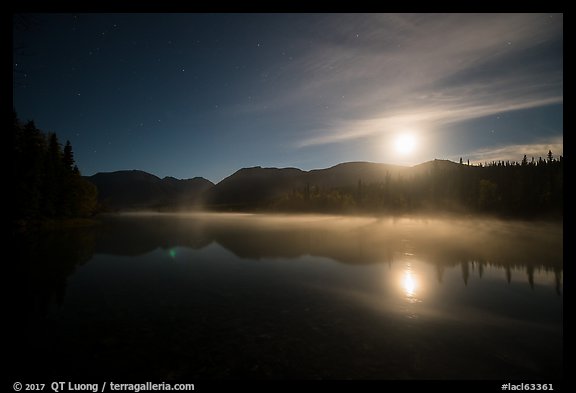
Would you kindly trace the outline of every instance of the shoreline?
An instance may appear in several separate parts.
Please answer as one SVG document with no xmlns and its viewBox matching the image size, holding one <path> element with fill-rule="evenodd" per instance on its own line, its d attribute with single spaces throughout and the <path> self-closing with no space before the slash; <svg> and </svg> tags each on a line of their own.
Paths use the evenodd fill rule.
<svg viewBox="0 0 576 393">
<path fill-rule="evenodd" d="M 66 219 L 51 219 L 29 220 L 18 220 L 13 223 L 13 232 L 18 233 L 34 231 L 46 231 L 91 227 L 100 224 L 100 220 L 93 218 L 68 218 Z"/>
</svg>

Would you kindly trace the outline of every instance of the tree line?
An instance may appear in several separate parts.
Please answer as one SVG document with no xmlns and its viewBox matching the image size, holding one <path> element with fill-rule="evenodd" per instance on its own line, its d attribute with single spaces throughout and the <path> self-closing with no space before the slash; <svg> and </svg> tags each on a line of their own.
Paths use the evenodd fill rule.
<svg viewBox="0 0 576 393">
<path fill-rule="evenodd" d="M 491 214 L 506 217 L 562 217 L 563 207 L 563 157 L 555 158 L 550 150 L 547 159 L 529 160 L 525 155 L 521 162 L 502 161 L 473 165 L 440 160 L 433 160 L 427 170 L 408 174 L 392 175 L 388 173 L 383 174 L 381 181 L 368 183 L 359 178 L 357 184 L 344 187 L 327 188 L 308 183 L 303 187 L 294 189 L 276 200 L 270 208 L 276 210 L 291 211 L 397 213 L 416 212 L 443 212 Z"/>
<path fill-rule="evenodd" d="M 37 128 L 33 120 L 23 123 L 19 120 L 15 112 L 13 112 L 12 136 L 13 151 L 12 162 L 13 222 L 20 222 L 51 219 L 65 219 L 91 216 L 95 211 L 97 204 L 97 190 L 95 186 L 83 178 L 75 163 L 73 149 L 68 140 L 63 147 L 56 134 L 52 132 L 44 132 Z"/>
<path fill-rule="evenodd" d="M 395 174 L 385 172 L 379 181 L 365 182 L 359 173 L 357 183 L 341 187 L 329 187 L 306 183 L 263 204 L 256 202 L 256 209 L 293 212 L 366 213 L 450 212 L 459 213 L 481 213 L 513 217 L 541 217 L 548 216 L 563 217 L 563 157 L 555 158 L 550 150 L 546 158 L 530 159 L 525 155 L 521 161 L 502 161 L 472 165 L 460 159 L 459 163 L 443 160 L 437 160 L 424 164 L 421 170 Z M 13 111 L 12 141 L 13 145 L 13 206 L 12 211 L 16 222 L 35 220 L 89 217 L 95 213 L 98 204 L 96 186 L 83 178 L 75 164 L 73 150 L 69 140 L 62 146 L 56 134 L 39 130 L 32 120 L 23 124 Z M 256 201 L 258 194 L 251 197 Z"/>
</svg>

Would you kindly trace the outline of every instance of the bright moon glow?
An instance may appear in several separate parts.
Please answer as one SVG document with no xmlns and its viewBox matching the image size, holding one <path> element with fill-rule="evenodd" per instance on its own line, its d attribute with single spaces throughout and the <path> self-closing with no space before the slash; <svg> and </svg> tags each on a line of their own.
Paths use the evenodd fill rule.
<svg viewBox="0 0 576 393">
<path fill-rule="evenodd" d="M 407 269 L 404 273 L 404 275 L 402 284 L 406 297 L 411 298 L 413 298 L 415 294 L 416 286 L 416 282 L 414 277 L 411 271 Z"/>
<path fill-rule="evenodd" d="M 413 135 L 409 134 L 402 134 L 396 137 L 394 145 L 397 152 L 403 155 L 413 152 L 416 146 L 416 139 Z"/>
</svg>

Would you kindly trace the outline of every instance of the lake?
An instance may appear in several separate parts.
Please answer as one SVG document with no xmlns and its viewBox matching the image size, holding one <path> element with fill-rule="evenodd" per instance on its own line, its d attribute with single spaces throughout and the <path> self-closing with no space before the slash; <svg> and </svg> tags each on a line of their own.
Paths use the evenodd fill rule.
<svg viewBox="0 0 576 393">
<path fill-rule="evenodd" d="M 17 296 L 21 301 L 21 356 L 14 360 L 17 376 L 38 376 L 128 378 L 152 380 L 191 379 L 443 379 L 561 380 L 563 374 L 563 231 L 561 223 L 507 221 L 469 218 L 349 217 L 310 215 L 297 216 L 205 213 L 175 214 L 139 214 L 106 215 L 96 227 L 39 233 L 15 239 L 16 259 L 25 269 Z"/>
</svg>

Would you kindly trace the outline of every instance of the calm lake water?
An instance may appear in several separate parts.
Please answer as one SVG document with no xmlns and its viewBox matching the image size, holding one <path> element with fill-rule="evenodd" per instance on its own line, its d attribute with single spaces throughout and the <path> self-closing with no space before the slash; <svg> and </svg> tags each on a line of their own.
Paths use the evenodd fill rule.
<svg viewBox="0 0 576 393">
<path fill-rule="evenodd" d="M 562 379 L 563 313 L 563 233 L 561 224 L 470 219 L 353 218 L 349 217 L 222 214 L 129 214 L 106 216 L 97 227 L 38 234 L 17 240 L 18 257 L 26 270 L 23 300 L 22 357 L 15 361 L 18 376 L 69 376 L 120 377 L 154 380 L 215 378 L 288 379 L 536 379 Z"/>
</svg>

